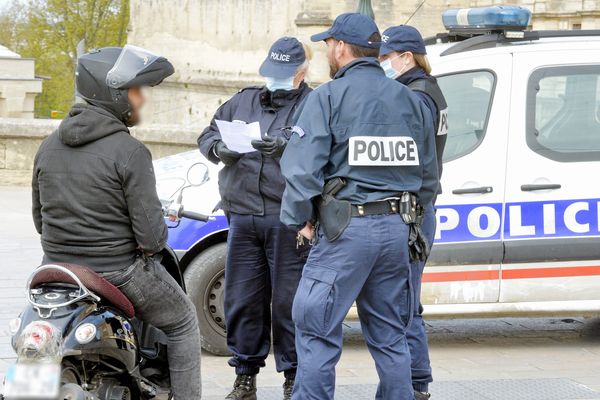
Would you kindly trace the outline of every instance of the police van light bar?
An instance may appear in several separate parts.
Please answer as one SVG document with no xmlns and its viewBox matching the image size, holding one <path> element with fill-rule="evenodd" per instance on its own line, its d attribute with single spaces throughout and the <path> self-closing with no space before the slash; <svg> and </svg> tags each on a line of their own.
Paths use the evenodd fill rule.
<svg viewBox="0 0 600 400">
<path fill-rule="evenodd" d="M 459 9 L 451 9 L 444 12 L 442 16 L 443 22 L 447 30 L 452 31 L 458 31 L 481 32 L 497 30 L 505 31 L 509 30 L 524 31 L 529 25 L 532 14 L 530 10 L 522 7 L 514 6 L 494 6 L 490 7 Z"/>
</svg>

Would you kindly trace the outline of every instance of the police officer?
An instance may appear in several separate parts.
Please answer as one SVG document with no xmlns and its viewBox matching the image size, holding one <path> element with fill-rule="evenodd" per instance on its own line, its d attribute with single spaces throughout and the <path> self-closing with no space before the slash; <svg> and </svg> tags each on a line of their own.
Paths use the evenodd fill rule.
<svg viewBox="0 0 600 400">
<path fill-rule="evenodd" d="M 219 175 L 221 206 L 229 217 L 228 250 L 225 275 L 225 310 L 228 346 L 233 355 L 229 362 L 237 374 L 233 390 L 225 399 L 246 400 L 256 399 L 256 375 L 264 365 L 270 350 L 272 328 L 276 369 L 285 374 L 284 398 L 290 398 L 296 372 L 297 360 L 294 341 L 295 335 L 291 314 L 292 300 L 301 276 L 301 271 L 309 249 L 308 244 L 297 246 L 295 231 L 281 224 L 279 219 L 281 200 L 285 183 L 280 171 L 279 162 L 290 134 L 287 128 L 298 105 L 312 91 L 304 81 L 310 58 L 307 48 L 295 38 L 283 37 L 273 44 L 259 71 L 265 80 L 266 85 L 244 88 L 218 109 L 211 123 L 198 139 L 200 150 L 212 162 L 225 164 Z M 221 139 L 215 120 L 235 121 L 243 123 L 259 122 L 264 139 L 251 142 L 257 151 L 243 154 L 230 150 Z"/>
<path fill-rule="evenodd" d="M 403 220 L 400 211 L 413 215 L 405 206 L 415 201 L 429 203 L 437 190 L 438 177 L 434 143 L 429 132 L 433 129 L 429 111 L 408 88 L 387 79 L 377 60 L 381 38 L 374 20 L 362 14 L 348 13 L 338 16 L 330 30 L 312 37 L 313 41 L 326 41 L 332 80 L 316 89 L 306 100 L 281 163 L 286 182 L 281 211 L 282 222 L 297 229 L 308 239 L 316 240 L 303 271 L 293 307 L 298 357 L 298 372 L 292 399 L 297 400 L 326 400 L 334 398 L 335 366 L 341 354 L 342 342 L 342 323 L 352 304 L 356 301 L 366 342 L 375 361 L 380 380 L 376 399 L 406 400 L 414 398 L 410 372 L 410 356 L 405 335 L 412 313 L 412 303 L 409 234 L 413 228 Z M 320 228 L 315 232 L 311 224 L 315 217 Z"/>
<path fill-rule="evenodd" d="M 434 129 L 429 133 L 435 138 L 437 158 L 440 178 L 442 170 L 442 158 L 448 130 L 448 108 L 442 92 L 435 78 L 431 76 L 431 67 L 427 59 L 425 45 L 422 37 L 418 30 L 411 26 L 401 25 L 386 29 L 382 36 L 382 44 L 380 50 L 380 59 L 382 67 L 389 78 L 396 80 L 412 89 L 427 107 L 431 114 L 434 122 Z M 407 337 L 412 359 L 412 378 L 417 400 L 425 400 L 429 398 L 428 385 L 433 380 L 430 362 L 427 337 L 422 315 L 423 309 L 420 303 L 420 296 L 423 273 L 425 262 L 421 261 L 414 263 L 413 284 L 415 292 L 415 304 L 419 305 L 415 310 L 412 323 L 407 332 Z M 429 242 L 432 242 L 435 234 L 436 220 L 433 204 L 426 205 L 426 210 L 423 225 L 423 230 Z"/>
</svg>

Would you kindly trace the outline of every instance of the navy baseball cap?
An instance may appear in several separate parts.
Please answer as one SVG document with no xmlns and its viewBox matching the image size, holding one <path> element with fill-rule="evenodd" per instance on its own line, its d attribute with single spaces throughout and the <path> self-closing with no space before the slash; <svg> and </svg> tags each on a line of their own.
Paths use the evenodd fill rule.
<svg viewBox="0 0 600 400">
<path fill-rule="evenodd" d="M 272 46 L 267 57 L 262 64 L 259 70 L 260 76 L 281 79 L 287 78 L 294 76 L 299 66 L 305 62 L 306 58 L 305 50 L 301 43 L 296 38 L 290 37 L 282 37 L 275 42 Z"/>
<path fill-rule="evenodd" d="M 379 33 L 379 30 L 374 20 L 366 15 L 358 13 L 345 13 L 338 16 L 329 30 L 312 36 L 311 39 L 314 42 L 322 41 L 331 38 L 343 41 L 347 43 L 363 47 L 376 49 L 380 47 L 381 42 L 373 42 L 368 39 L 375 33 Z"/>
<path fill-rule="evenodd" d="M 407 25 L 401 25 L 388 28 L 382 33 L 382 43 L 380 49 L 380 56 L 396 51 L 401 52 L 411 52 L 415 54 L 427 54 L 424 41 L 419 31 L 414 27 Z"/>
</svg>

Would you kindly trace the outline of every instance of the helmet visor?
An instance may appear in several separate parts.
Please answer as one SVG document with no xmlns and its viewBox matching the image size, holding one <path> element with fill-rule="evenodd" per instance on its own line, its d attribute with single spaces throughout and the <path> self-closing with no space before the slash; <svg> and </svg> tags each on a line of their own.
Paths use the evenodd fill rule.
<svg viewBox="0 0 600 400">
<path fill-rule="evenodd" d="M 162 57 L 142 48 L 131 45 L 126 45 L 122 50 L 113 68 L 108 73 L 106 79 L 106 84 L 113 89 L 123 89 L 143 71 L 147 69 L 150 65 Z"/>
</svg>

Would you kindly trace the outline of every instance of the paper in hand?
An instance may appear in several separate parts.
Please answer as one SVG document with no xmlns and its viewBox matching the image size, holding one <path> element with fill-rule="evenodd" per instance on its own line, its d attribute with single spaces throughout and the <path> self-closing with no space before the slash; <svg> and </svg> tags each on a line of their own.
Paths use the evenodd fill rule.
<svg viewBox="0 0 600 400">
<path fill-rule="evenodd" d="M 262 140 L 259 122 L 254 122 L 249 124 L 237 122 L 232 122 L 220 120 L 215 120 L 223 141 L 230 150 L 242 153 L 247 153 L 256 151 L 251 144 L 252 140 Z"/>
</svg>

